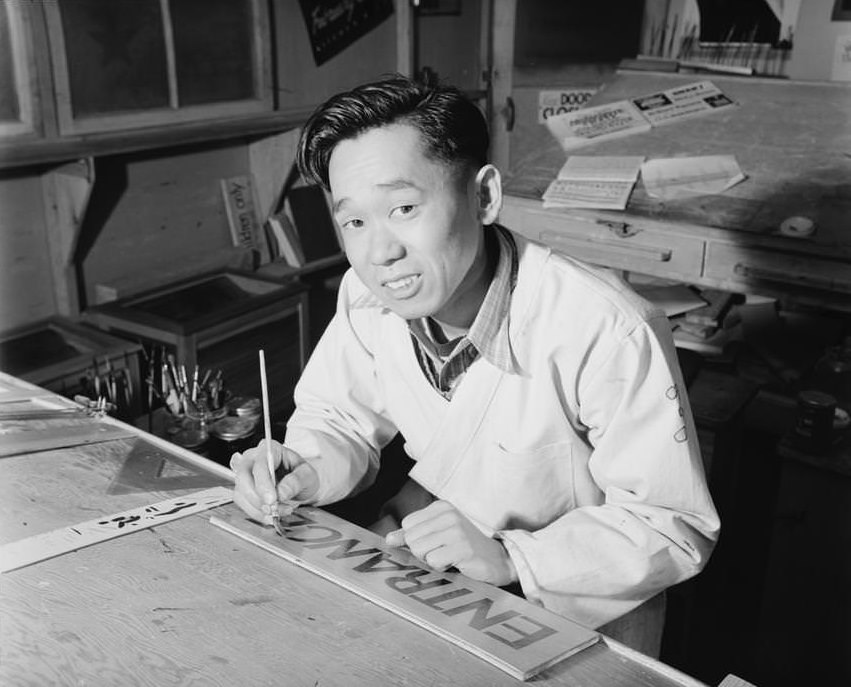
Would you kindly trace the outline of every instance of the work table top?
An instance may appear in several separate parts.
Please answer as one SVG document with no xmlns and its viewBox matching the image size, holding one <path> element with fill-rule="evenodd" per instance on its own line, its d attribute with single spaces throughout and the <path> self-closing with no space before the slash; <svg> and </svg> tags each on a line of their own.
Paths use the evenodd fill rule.
<svg viewBox="0 0 851 687">
<path fill-rule="evenodd" d="M 240 513 L 230 504 L 98 543 L 5 573 L 0 578 L 0 647 L 0 683 L 9 684 L 232 685 L 236 684 L 351 685 L 401 684 L 514 685 L 520 681 L 453 644 L 323 578 L 210 524 L 210 516 Z M 0 460 L 0 545 L 231 482 L 228 470 L 119 422 L 132 435 L 101 443 L 8 455 Z M 702 684 L 664 665 L 605 639 L 535 676 L 535 685 L 625 685 L 666 686 Z M 161 450 L 175 454 L 155 475 L 138 456 Z M 0 385 L 19 382 L 0 372 Z M 188 488 L 176 488 L 182 475 Z"/>
<path fill-rule="evenodd" d="M 687 83 L 710 81 L 738 103 L 737 107 L 660 126 L 649 131 L 600 142 L 565 152 L 543 124 L 529 114 L 537 91 L 519 95 L 517 124 L 512 136 L 512 159 L 505 186 L 509 195 L 538 200 L 569 155 L 643 155 L 648 159 L 712 155 L 734 155 L 747 179 L 720 194 L 679 201 L 662 201 L 649 197 L 640 182 L 636 185 L 625 213 L 573 210 L 569 213 L 603 215 L 623 218 L 624 214 L 656 221 L 729 230 L 753 237 L 772 237 L 794 250 L 829 249 L 851 258 L 851 234 L 846 227 L 851 204 L 851 86 L 842 84 L 700 74 L 673 74 L 619 71 L 604 85 L 588 105 L 593 106 L 656 93 Z M 818 230 L 812 239 L 786 238 L 777 234 L 781 222 L 790 216 L 805 216 L 815 221 Z"/>
</svg>

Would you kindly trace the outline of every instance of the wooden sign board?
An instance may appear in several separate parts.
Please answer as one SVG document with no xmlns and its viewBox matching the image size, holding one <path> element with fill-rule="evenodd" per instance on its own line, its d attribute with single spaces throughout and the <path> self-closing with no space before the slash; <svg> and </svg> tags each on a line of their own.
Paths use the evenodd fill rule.
<svg viewBox="0 0 851 687">
<path fill-rule="evenodd" d="M 16 455 L 98 443 L 133 437 L 133 432 L 122 427 L 103 424 L 95 420 L 80 420 L 77 426 L 63 426 L 11 432 L 3 434 L 3 440 L 0 446 L 0 458 Z"/>
<path fill-rule="evenodd" d="M 50 531 L 0 546 L 0 572 L 8 572 L 98 543 L 144 529 L 150 528 L 231 502 L 233 493 L 230 488 L 219 486 L 204 491 L 193 493 L 115 514 L 102 516 L 96 519 Z"/>
<path fill-rule="evenodd" d="M 211 518 L 211 523 L 324 578 L 446 639 L 519 679 L 526 680 L 548 667 L 595 643 L 600 638 L 597 633 L 496 587 L 469 579 L 458 573 L 433 571 L 404 548 L 388 547 L 381 537 L 319 509 L 302 506 L 283 521 L 284 537 L 237 512 Z"/>
</svg>

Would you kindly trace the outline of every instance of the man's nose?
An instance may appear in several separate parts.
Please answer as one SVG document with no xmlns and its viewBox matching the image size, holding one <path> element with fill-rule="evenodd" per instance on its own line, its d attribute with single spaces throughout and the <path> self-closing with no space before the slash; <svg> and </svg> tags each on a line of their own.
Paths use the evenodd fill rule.
<svg viewBox="0 0 851 687">
<path fill-rule="evenodd" d="M 373 264 L 378 265 L 383 265 L 391 263 L 403 257 L 405 252 L 403 244 L 398 239 L 392 230 L 385 226 L 378 226 L 371 236 L 370 249 L 370 259 Z"/>
</svg>

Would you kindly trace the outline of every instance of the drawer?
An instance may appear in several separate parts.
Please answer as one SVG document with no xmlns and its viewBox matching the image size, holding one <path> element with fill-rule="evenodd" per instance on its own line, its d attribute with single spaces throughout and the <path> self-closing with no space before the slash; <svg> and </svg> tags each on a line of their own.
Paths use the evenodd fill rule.
<svg viewBox="0 0 851 687">
<path fill-rule="evenodd" d="M 558 251 L 587 262 L 612 268 L 687 281 L 699 281 L 703 270 L 704 242 L 701 238 L 633 225 L 627 217 L 624 224 L 568 215 L 565 211 L 543 209 L 539 204 L 506 202 L 500 219 L 506 226 L 543 243 Z"/>
<path fill-rule="evenodd" d="M 851 261 L 810 255 L 788 253 L 758 247 L 710 241 L 707 246 L 705 277 L 735 286 L 737 284 L 755 286 L 791 286 L 845 293 L 851 293 Z"/>
</svg>

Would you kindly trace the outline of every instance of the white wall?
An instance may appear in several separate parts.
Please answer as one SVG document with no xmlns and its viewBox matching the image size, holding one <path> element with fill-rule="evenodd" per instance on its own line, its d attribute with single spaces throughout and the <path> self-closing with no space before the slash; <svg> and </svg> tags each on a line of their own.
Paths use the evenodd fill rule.
<svg viewBox="0 0 851 687">
<path fill-rule="evenodd" d="M 832 67 L 835 53 L 837 36 L 851 35 L 851 21 L 830 21 L 835 0 L 802 0 L 798 21 L 793 43 L 794 47 L 789 68 L 789 75 L 791 79 L 814 80 L 831 80 Z"/>
</svg>

